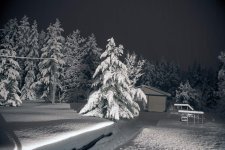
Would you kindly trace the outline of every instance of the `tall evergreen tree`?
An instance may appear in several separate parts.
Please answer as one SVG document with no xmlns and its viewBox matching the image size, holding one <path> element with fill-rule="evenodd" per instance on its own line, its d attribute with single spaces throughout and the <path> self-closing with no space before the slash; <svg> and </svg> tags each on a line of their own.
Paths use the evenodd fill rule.
<svg viewBox="0 0 225 150">
<path fill-rule="evenodd" d="M 13 19 L 10 19 L 4 26 L 4 28 L 0 31 L 2 32 L 1 35 L 1 43 L 3 43 L 5 39 L 5 36 L 8 36 L 10 40 L 11 38 L 13 42 L 16 46 L 18 30 L 18 22 L 16 18 Z"/>
<path fill-rule="evenodd" d="M 47 36 L 45 32 L 45 31 L 42 30 L 38 35 L 38 45 L 40 46 L 38 46 L 41 50 L 46 42 L 45 40 L 47 39 L 46 36 Z M 41 51 L 40 50 L 39 55 L 41 55 Z"/>
<path fill-rule="evenodd" d="M 141 77 L 139 81 L 139 85 L 140 84 L 151 86 L 155 86 L 154 85 L 155 78 L 154 80 L 155 72 L 155 65 L 151 62 L 147 60 L 145 60 L 145 63 L 143 67 L 143 71 L 144 73 Z"/>
<path fill-rule="evenodd" d="M 37 81 L 36 78 L 37 78 L 36 75 L 38 71 L 37 68 L 37 61 L 39 60 L 34 60 L 26 59 L 25 62 L 25 70 L 24 70 L 26 74 L 25 78 L 25 82 L 22 88 L 21 93 L 21 99 L 24 100 L 32 100 L 36 99 L 36 94 L 33 84 Z M 29 35 L 28 42 L 29 51 L 26 57 L 34 58 L 38 58 L 39 56 L 39 51 L 38 36 L 37 24 L 35 20 L 31 28 Z"/>
<path fill-rule="evenodd" d="M 135 98 L 140 99 L 146 100 L 145 94 L 139 89 L 136 89 L 132 86 L 128 76 L 127 69 L 126 65 L 119 60 L 119 58 L 123 53 L 123 45 L 116 46 L 113 38 L 108 40 L 105 52 L 103 52 L 100 58 L 103 60 L 97 68 L 93 76 L 96 80 L 93 84 L 97 89 L 88 97 L 88 102 L 80 112 L 82 114 L 89 116 L 95 116 L 102 117 L 114 120 L 118 120 L 121 118 L 127 118 L 129 119 L 139 115 L 139 111 L 140 109 L 138 105 L 134 100 Z"/>
<path fill-rule="evenodd" d="M 38 65 L 41 73 L 41 77 L 40 82 L 44 84 L 45 85 L 43 93 L 42 98 L 46 98 L 49 100 L 53 100 L 55 99 L 55 95 L 54 91 L 63 89 L 62 88 L 61 83 L 59 79 L 63 74 L 63 66 L 65 62 L 64 62 L 63 58 L 64 56 L 62 52 L 64 40 L 64 38 L 62 35 L 63 30 L 61 27 L 60 21 L 56 18 L 56 22 L 48 27 L 47 29 L 47 33 L 46 42 L 43 48 L 41 49 L 42 53 L 41 58 L 43 58 L 43 62 L 42 60 Z M 56 101 L 52 101 L 53 104 Z"/>
<path fill-rule="evenodd" d="M 84 46 L 84 56 L 82 58 L 82 64 L 84 64 L 82 68 L 81 69 L 82 75 L 82 79 L 83 83 L 85 83 L 82 88 L 87 90 L 91 88 L 92 80 L 93 82 L 92 77 L 96 68 L 100 62 L 100 58 L 102 51 L 102 49 L 97 46 L 96 38 L 95 37 L 93 33 L 92 35 L 88 37 Z"/>
<path fill-rule="evenodd" d="M 175 96 L 176 92 L 176 90 L 178 87 L 180 82 L 181 82 L 182 77 L 181 73 L 182 74 L 181 70 L 179 66 L 180 65 L 175 64 L 174 62 L 170 62 L 168 65 L 169 70 L 168 68 L 167 72 L 168 70 L 167 76 L 165 82 L 166 82 L 165 85 L 167 85 L 165 89 L 167 92 L 171 93 L 172 96 Z"/>
<path fill-rule="evenodd" d="M 18 29 L 18 55 L 23 57 L 26 56 L 29 51 L 29 46 L 28 46 L 29 44 L 28 43 L 30 31 L 30 24 L 28 20 L 28 18 L 29 17 L 25 16 L 20 20 L 20 23 Z"/>
<path fill-rule="evenodd" d="M 145 62 L 145 60 L 137 60 L 137 55 L 135 53 L 131 54 L 127 53 L 125 60 L 125 63 L 127 67 L 128 71 L 128 76 L 130 80 L 132 85 L 135 86 L 140 77 L 143 75 L 142 68 L 143 70 L 143 66 Z"/>
<path fill-rule="evenodd" d="M 38 50 L 39 54 L 38 53 L 39 57 L 41 56 L 42 52 L 41 50 L 44 46 L 46 42 L 47 41 L 44 41 L 48 39 L 45 31 L 42 30 L 38 35 L 38 42 L 39 52 Z M 37 75 L 37 80 L 40 80 L 41 76 L 40 70 L 39 72 L 38 70 L 36 77 Z M 38 92 L 41 90 L 36 87 Z M 39 65 L 40 60 L 38 60 L 37 62 Z M 38 95 L 40 95 L 39 93 Z"/>
<path fill-rule="evenodd" d="M 218 102 L 219 110 L 223 112 L 225 115 L 225 52 L 221 52 L 219 56 L 218 57 L 219 61 L 220 59 L 221 64 L 220 71 L 219 69 L 218 76 L 218 92 L 219 98 L 220 98 Z"/>
<path fill-rule="evenodd" d="M 205 76 L 204 71 L 204 70 L 201 66 L 201 65 L 195 62 L 195 63 L 188 68 L 187 74 L 187 78 L 190 82 L 191 86 L 195 88 L 201 88 L 202 83 L 203 85 L 204 74 Z"/>
<path fill-rule="evenodd" d="M 64 60 L 66 64 L 65 66 L 64 77 L 64 83 L 65 89 L 77 88 L 78 87 L 81 85 L 81 81 L 82 77 L 81 78 L 82 72 L 82 67 L 85 65 L 82 63 L 82 59 L 86 53 L 83 48 L 84 46 L 84 42 L 86 41 L 82 36 L 81 38 L 80 31 L 78 30 L 74 31 L 73 32 L 73 33 L 68 36 L 67 36 L 65 44 L 65 53 Z"/>
<path fill-rule="evenodd" d="M 201 102 L 200 100 L 201 105 L 205 111 L 209 108 L 211 108 L 215 107 L 216 103 L 216 96 L 215 92 L 216 88 L 216 76 L 214 75 L 214 71 L 213 71 L 209 69 L 202 68 L 200 64 L 194 63 L 193 65 L 189 67 L 188 71 L 186 73 L 186 78 L 190 81 L 190 85 L 195 89 L 198 90 L 201 95 L 200 96 Z"/>
<path fill-rule="evenodd" d="M 201 97 L 203 109 L 207 110 L 210 109 L 214 109 L 216 105 L 218 97 L 216 95 L 216 91 L 215 93 L 217 86 L 217 77 L 214 71 L 209 69 L 210 70 L 204 70 L 203 75 L 204 73 L 204 76 L 202 80 L 202 84 L 200 90 L 202 94 Z"/>
<path fill-rule="evenodd" d="M 20 91 L 18 85 L 18 81 L 20 77 L 19 73 L 20 67 L 17 61 L 13 58 L 8 58 L 2 57 L 0 60 L 0 81 L 1 79 L 0 86 L 0 96 L 1 98 L 0 103 L 1 105 L 5 105 L 18 106 L 22 104 L 22 102 L 20 99 L 19 95 Z M 16 19 L 12 19 L 5 25 L 3 31 L 4 37 L 1 41 L 0 50 L 0 55 L 14 57 L 17 55 L 16 52 L 17 47 L 16 42 L 16 35 L 18 27 L 17 25 L 17 21 Z"/>
<path fill-rule="evenodd" d="M 29 52 L 29 45 L 30 24 L 28 20 L 28 18 L 29 17 L 25 16 L 20 20 L 20 23 L 18 29 L 17 39 L 18 49 L 18 56 L 23 57 L 27 56 Z M 26 71 L 25 73 L 25 61 L 27 60 L 23 59 L 22 59 L 18 60 L 18 61 L 21 68 L 20 73 L 21 78 L 20 83 L 20 87 L 21 89 L 25 82 Z"/>
<path fill-rule="evenodd" d="M 225 97 L 225 53 L 223 52 L 221 52 L 221 53 L 218 57 L 221 63 L 221 67 L 218 73 L 218 89 L 220 97 L 223 98 Z"/>
<path fill-rule="evenodd" d="M 143 77 L 140 79 L 142 80 L 141 83 L 155 87 L 156 87 L 169 93 L 173 95 L 171 96 L 175 96 L 176 93 L 175 92 L 181 80 L 181 71 L 179 66 L 172 62 L 167 62 L 167 61 L 163 59 L 160 61 L 155 63 L 147 61 L 146 60 L 146 64 L 144 66 L 144 70 L 143 68 L 144 73 Z"/>
<path fill-rule="evenodd" d="M 160 60 L 160 61 L 156 63 L 155 68 L 154 86 L 155 87 L 159 88 L 167 92 L 169 92 L 169 90 L 172 86 L 170 82 L 171 81 L 171 77 L 172 67 L 170 67 L 170 63 L 168 62 L 164 59 Z"/>
</svg>

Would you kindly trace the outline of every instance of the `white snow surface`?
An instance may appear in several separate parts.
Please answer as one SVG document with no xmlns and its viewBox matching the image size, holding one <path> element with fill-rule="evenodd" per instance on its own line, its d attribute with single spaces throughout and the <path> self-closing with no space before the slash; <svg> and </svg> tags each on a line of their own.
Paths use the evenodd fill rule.
<svg viewBox="0 0 225 150">
<path fill-rule="evenodd" d="M 24 103 L 24 105 L 20 107 L 1 107 L 0 112 L 18 138 L 22 146 L 22 150 L 43 149 L 52 149 L 51 145 L 59 145 L 58 149 L 69 149 L 82 147 L 103 134 L 109 133 L 114 122 L 103 119 L 91 117 L 87 117 L 77 114 L 74 110 L 70 109 L 70 105 L 65 103 L 63 104 L 57 104 L 35 103 Z M 86 132 L 89 135 L 83 136 Z M 67 144 L 69 140 L 72 143 Z M 105 130 L 106 127 L 108 129 L 109 126 L 109 130 Z M 80 141 L 78 140 L 83 139 Z"/>
<path fill-rule="evenodd" d="M 83 127 L 85 126 L 84 124 L 80 124 L 80 129 L 74 131 L 72 126 L 70 126 L 70 130 L 67 131 L 59 134 L 57 133 L 51 133 L 49 134 L 45 132 L 34 132 L 35 130 L 33 132 L 29 132 L 31 133 L 33 138 L 35 137 L 35 140 L 29 138 L 25 138 L 27 139 L 20 141 L 23 143 L 22 150 L 30 150 L 47 145 L 59 142 L 85 133 L 96 130 L 112 125 L 114 123 L 111 121 L 107 121 L 109 122 L 102 122 L 91 125 L 86 126 L 88 127 Z M 16 134 L 21 134 L 20 135 L 24 134 L 24 131 L 20 132 L 21 131 L 17 131 Z M 66 127 L 62 125 L 61 128 Z M 96 138 L 98 137 L 97 135 Z"/>
<path fill-rule="evenodd" d="M 142 131 L 137 135 L 138 136 L 120 148 L 118 149 L 123 150 L 135 150 L 133 149 L 140 150 L 198 150 L 213 149 L 224 150 L 225 148 L 225 130 L 224 125 L 209 122 L 203 125 L 180 126 L 180 127 L 176 125 L 176 128 L 174 125 L 169 127 L 165 121 L 158 124 L 157 127 L 151 126 L 146 127 L 142 129 Z"/>
</svg>

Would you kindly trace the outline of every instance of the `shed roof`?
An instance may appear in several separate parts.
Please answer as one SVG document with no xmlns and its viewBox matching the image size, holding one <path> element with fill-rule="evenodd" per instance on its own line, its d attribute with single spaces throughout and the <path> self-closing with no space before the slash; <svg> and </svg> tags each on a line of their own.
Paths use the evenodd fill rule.
<svg viewBox="0 0 225 150">
<path fill-rule="evenodd" d="M 152 90 L 166 96 L 170 97 L 171 95 L 171 94 L 163 91 L 157 88 L 150 86 L 145 85 L 141 85 L 140 87 L 139 85 L 139 88 L 144 87 Z"/>
</svg>

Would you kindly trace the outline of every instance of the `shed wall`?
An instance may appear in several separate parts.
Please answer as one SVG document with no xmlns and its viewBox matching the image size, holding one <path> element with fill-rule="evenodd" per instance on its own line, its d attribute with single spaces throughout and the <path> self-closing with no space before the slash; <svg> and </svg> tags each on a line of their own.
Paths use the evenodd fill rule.
<svg viewBox="0 0 225 150">
<path fill-rule="evenodd" d="M 148 111 L 163 112 L 166 110 L 166 101 L 167 97 L 165 96 L 148 96 Z"/>
</svg>

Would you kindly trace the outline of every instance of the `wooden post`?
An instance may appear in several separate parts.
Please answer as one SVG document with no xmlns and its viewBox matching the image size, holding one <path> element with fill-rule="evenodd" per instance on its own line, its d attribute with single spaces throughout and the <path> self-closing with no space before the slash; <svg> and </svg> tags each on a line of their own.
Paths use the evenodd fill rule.
<svg viewBox="0 0 225 150">
<path fill-rule="evenodd" d="M 189 123 L 189 116 L 187 114 L 187 126 Z"/>
<path fill-rule="evenodd" d="M 200 117 L 199 119 L 200 115 L 198 113 L 198 124 L 200 121 L 199 122 Z"/>
<path fill-rule="evenodd" d="M 194 115 L 194 125 L 195 123 L 195 113 Z"/>
<path fill-rule="evenodd" d="M 61 98 L 60 100 L 61 95 L 59 91 L 59 101 L 61 104 Z"/>
<path fill-rule="evenodd" d="M 50 84 L 50 96 L 52 104 L 56 103 L 55 102 L 55 98 L 56 88 L 55 73 L 56 69 L 55 62 L 56 61 L 52 60 L 52 67 L 51 80 L 52 82 Z"/>
<path fill-rule="evenodd" d="M 202 114 L 202 123 L 203 125 L 204 114 Z"/>
</svg>

